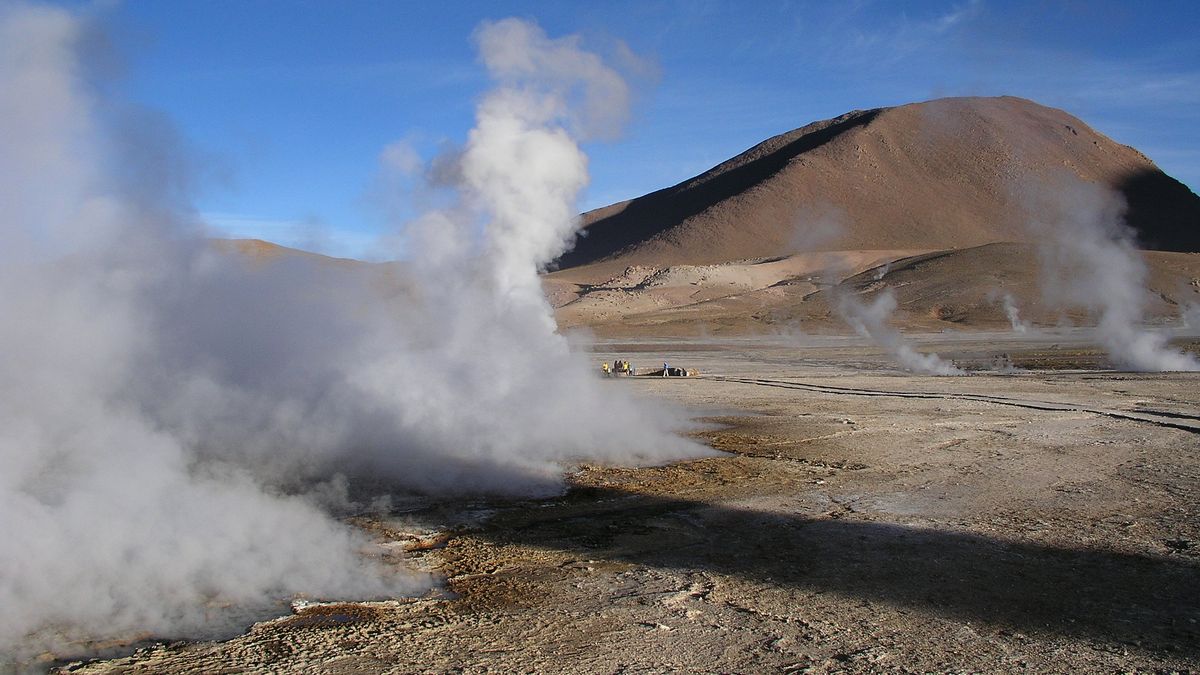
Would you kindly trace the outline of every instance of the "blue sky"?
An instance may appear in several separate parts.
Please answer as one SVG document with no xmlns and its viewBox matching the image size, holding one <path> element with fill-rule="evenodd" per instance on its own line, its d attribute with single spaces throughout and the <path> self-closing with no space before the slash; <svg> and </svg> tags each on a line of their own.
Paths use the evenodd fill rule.
<svg viewBox="0 0 1200 675">
<path fill-rule="evenodd" d="M 102 11 L 124 60 L 123 89 L 137 102 L 166 113 L 206 170 L 194 200 L 201 213 L 234 236 L 254 236 L 337 254 L 364 255 L 373 239 L 416 208 L 403 194 L 386 192 L 380 170 L 381 152 L 397 140 L 426 158 L 466 137 L 474 103 L 488 84 L 468 37 L 481 20 L 516 16 L 535 19 L 553 37 L 578 32 L 587 47 L 621 60 L 625 46 L 640 58 L 629 67 L 638 94 L 624 135 L 609 142 L 588 144 L 593 182 L 579 205 L 582 210 L 642 194 L 690 177 L 772 135 L 848 111 L 954 95 L 1019 95 L 1066 110 L 1118 141 L 1138 148 L 1195 191 L 1200 183 L 1200 2 L 1029 1 L 849 2 L 410 2 L 404 1 L 132 0 Z"/>
</svg>

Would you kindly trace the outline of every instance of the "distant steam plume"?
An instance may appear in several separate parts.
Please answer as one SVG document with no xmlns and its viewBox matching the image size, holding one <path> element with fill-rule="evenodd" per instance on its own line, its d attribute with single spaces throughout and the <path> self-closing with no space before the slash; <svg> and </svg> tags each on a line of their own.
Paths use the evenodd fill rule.
<svg viewBox="0 0 1200 675">
<path fill-rule="evenodd" d="M 924 354 L 917 351 L 888 321 L 898 305 L 891 289 L 885 289 L 869 304 L 864 303 L 854 292 L 843 284 L 837 284 L 830 289 L 832 307 L 856 332 L 884 349 L 901 367 L 916 373 L 939 375 L 959 375 L 961 371 L 935 354 Z M 795 244 L 797 252 L 817 250 L 837 240 L 845 230 L 843 211 L 831 205 L 821 206 L 799 214 Z M 890 262 L 874 270 L 873 281 L 880 282 L 890 270 Z M 826 271 L 840 278 L 845 277 L 848 272 L 843 262 Z"/>
<path fill-rule="evenodd" d="M 1135 245 L 1133 234 L 1124 221 L 1125 204 L 1122 198 L 1110 189 L 1063 174 L 1056 183 L 1052 193 L 1042 189 L 1030 190 L 1037 205 L 1030 211 L 1042 217 L 1031 226 L 1042 241 L 1043 291 L 1048 301 L 1064 306 L 1081 306 L 1099 317 L 1096 329 L 1099 341 L 1114 361 L 1122 367 L 1145 371 L 1200 371 L 1200 360 L 1169 347 L 1166 335 L 1143 326 L 1144 310 L 1148 297 L 1146 286 L 1147 268 Z"/>
<path fill-rule="evenodd" d="M 1024 334 L 1029 330 L 1029 324 L 1021 319 L 1019 310 L 1013 297 L 1010 293 L 1005 293 L 999 297 L 1004 310 L 1013 332 Z"/>
<path fill-rule="evenodd" d="M 846 291 L 839 291 L 835 297 L 835 306 L 838 312 L 856 332 L 886 350 L 900 366 L 915 373 L 946 376 L 965 374 L 960 369 L 935 354 L 918 352 L 903 336 L 898 330 L 887 323 L 898 305 L 890 289 L 885 289 L 869 304 L 865 304 L 857 297 Z"/>
<path fill-rule="evenodd" d="M 204 240 L 174 177 L 175 155 L 158 134 L 119 133 L 124 115 L 89 88 L 80 52 L 93 28 L 67 10 L 27 4 L 0 4 L 0 274 L 0 652 L 20 660 L 40 650 L 135 634 L 194 635 L 221 628 L 233 607 L 261 608 L 296 594 L 348 598 L 408 593 L 427 588 L 428 581 L 361 552 L 369 542 L 329 513 L 366 489 L 543 494 L 561 489 L 563 471 L 579 461 L 646 463 L 709 452 L 674 435 L 682 418 L 605 387 L 555 333 L 552 316 L 537 286 L 537 268 L 561 252 L 572 238 L 575 196 L 586 181 L 586 161 L 572 137 L 619 121 L 624 107 L 620 78 L 571 39 L 550 40 L 533 24 L 510 20 L 481 26 L 475 38 L 498 87 L 485 97 L 461 160 L 459 204 L 421 218 L 409 233 L 414 262 L 400 293 L 380 274 L 297 258 L 252 262 L 222 253 Z"/>
<path fill-rule="evenodd" d="M 1189 329 L 1200 329 L 1200 304 L 1190 304 L 1184 306 L 1180 314 L 1180 318 L 1183 326 Z"/>
</svg>

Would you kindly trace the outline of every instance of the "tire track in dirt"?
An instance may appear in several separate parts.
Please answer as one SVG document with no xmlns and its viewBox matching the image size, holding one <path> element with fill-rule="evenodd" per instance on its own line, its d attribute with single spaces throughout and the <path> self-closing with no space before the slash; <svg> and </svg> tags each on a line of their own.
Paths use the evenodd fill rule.
<svg viewBox="0 0 1200 675">
<path fill-rule="evenodd" d="M 1081 412 L 1176 429 L 1193 433 L 1200 433 L 1200 417 L 1176 412 L 1147 410 L 1127 411 L 1096 407 L 1080 404 L 1005 397 L 971 393 L 884 390 L 842 387 L 790 381 L 711 375 L 704 375 L 706 379 L 762 386 L 766 386 L 839 395 L 975 401 L 1042 411 Z"/>
</svg>

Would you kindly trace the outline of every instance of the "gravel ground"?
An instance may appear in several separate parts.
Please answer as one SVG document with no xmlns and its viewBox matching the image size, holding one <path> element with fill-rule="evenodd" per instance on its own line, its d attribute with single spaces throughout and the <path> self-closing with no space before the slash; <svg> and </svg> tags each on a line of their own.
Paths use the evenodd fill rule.
<svg viewBox="0 0 1200 675">
<path fill-rule="evenodd" d="M 223 642 L 152 643 L 117 659 L 62 665 L 73 672 L 217 673 L 222 672 L 736 672 L 1195 671 L 1200 661 L 1200 375 L 1098 372 L 1095 351 L 1059 338 L 1014 340 L 998 334 L 960 341 L 940 336 L 923 343 L 968 368 L 982 368 L 1000 359 L 1043 369 L 947 378 L 913 376 L 893 369 L 876 349 L 837 340 L 811 340 L 805 345 L 764 340 L 602 343 L 594 358 L 699 367 L 701 378 L 630 378 L 610 383 L 681 404 L 711 425 L 695 433 L 728 455 L 660 468 L 583 467 L 565 496 L 544 501 L 443 503 L 412 513 L 361 521 L 381 538 L 409 542 L 409 562 L 443 574 L 445 586 L 423 599 L 310 606 Z M 436 526 L 413 538 L 413 518 Z"/>
</svg>

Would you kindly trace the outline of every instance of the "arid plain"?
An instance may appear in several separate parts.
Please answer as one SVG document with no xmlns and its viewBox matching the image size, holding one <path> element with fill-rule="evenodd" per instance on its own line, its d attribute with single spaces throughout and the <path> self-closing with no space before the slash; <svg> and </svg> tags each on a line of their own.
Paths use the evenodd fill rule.
<svg viewBox="0 0 1200 675">
<path fill-rule="evenodd" d="M 226 642 L 154 643 L 122 659 L 65 665 L 73 672 L 484 672 L 663 672 L 1070 671 L 1190 670 L 1200 664 L 1200 391 L 1195 374 L 1144 374 L 1109 370 L 1083 330 L 1025 336 L 1007 332 L 922 336 L 920 350 L 934 350 L 971 373 L 961 377 L 922 377 L 899 371 L 878 349 L 849 337 L 599 341 L 595 361 L 625 357 L 648 366 L 663 361 L 700 369 L 701 378 L 616 378 L 608 384 L 682 404 L 703 424 L 694 433 L 725 455 L 667 466 L 636 469 L 589 466 L 572 475 L 567 495 L 536 501 L 425 502 L 359 521 L 380 539 L 405 550 L 407 559 L 445 580 L 426 598 L 375 603 L 315 604 L 261 624 Z M 1197 341 L 1183 336 L 1176 343 L 1196 351 Z M 990 369 L 1007 355 L 1004 373 Z"/>
</svg>

